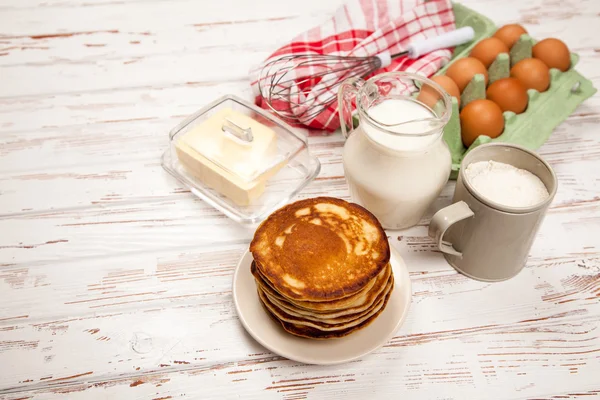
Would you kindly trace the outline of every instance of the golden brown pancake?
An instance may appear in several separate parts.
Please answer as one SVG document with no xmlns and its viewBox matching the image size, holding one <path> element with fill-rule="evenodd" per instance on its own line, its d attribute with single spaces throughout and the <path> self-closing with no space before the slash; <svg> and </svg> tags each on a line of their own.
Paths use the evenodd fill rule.
<svg viewBox="0 0 600 400">
<path fill-rule="evenodd" d="M 285 322 L 309 326 L 326 331 L 338 330 L 351 327 L 359 324 L 363 321 L 369 318 L 382 306 L 384 300 L 392 289 L 393 285 L 393 276 L 391 276 L 384 289 L 371 306 L 362 312 L 357 313 L 335 318 L 298 315 L 292 311 L 283 308 L 275 303 L 258 287 L 259 296 L 264 305 L 279 319 Z"/>
<path fill-rule="evenodd" d="M 263 290 L 263 292 L 269 300 L 273 304 L 287 313 L 298 317 L 322 321 L 331 320 L 343 320 L 348 321 L 365 314 L 380 300 L 384 297 L 387 291 L 387 285 L 383 286 L 381 291 L 374 296 L 372 301 L 365 305 L 359 307 L 355 307 L 340 311 L 333 311 L 328 313 L 320 312 L 313 312 L 301 309 L 295 308 L 291 305 L 283 303 L 271 297 Z"/>
<path fill-rule="evenodd" d="M 335 318 L 343 316 L 362 312 L 369 308 L 383 292 L 391 274 L 391 266 L 388 265 L 368 286 L 369 290 L 362 290 L 356 294 L 342 299 L 329 302 L 306 302 L 289 300 L 279 295 L 271 285 L 262 276 L 254 264 L 251 267 L 251 271 L 257 282 L 257 284 L 274 304 L 284 309 L 293 310 L 295 315 L 296 314 L 326 318 Z"/>
<path fill-rule="evenodd" d="M 352 295 L 364 289 L 389 263 L 390 251 L 386 235 L 378 220 L 362 206 L 339 199 L 326 197 L 319 197 L 299 201 L 288 205 L 276 211 L 261 223 L 255 234 L 250 246 L 257 267 L 262 275 L 280 295 L 288 299 L 313 302 L 338 300 Z"/>
<path fill-rule="evenodd" d="M 354 303 L 359 298 L 372 289 L 376 281 L 376 277 L 370 281 L 360 290 L 350 295 L 338 299 L 317 301 L 312 300 L 304 301 L 287 297 L 283 294 L 277 291 L 277 296 L 281 299 L 298 305 L 300 308 L 313 309 L 317 309 L 321 308 L 326 309 L 330 307 L 329 304 L 335 303 L 337 307 L 342 308 L 346 307 Z M 262 273 L 256 262 L 254 262 L 256 271 L 252 273 L 261 277 L 265 284 L 269 286 L 275 290 L 276 284 L 268 280 Z M 385 268 L 379 273 L 378 276 L 383 275 Z M 323 305 L 319 307 L 319 303 L 323 303 Z"/>
<path fill-rule="evenodd" d="M 335 331 L 324 331 L 314 328 L 286 322 L 279 319 L 261 302 L 265 310 L 270 317 L 281 325 L 285 331 L 296 336 L 312 339 L 327 339 L 344 337 L 367 326 L 377 318 L 385 308 L 391 294 L 391 290 L 384 300 L 383 306 L 373 315 L 368 319 L 356 326 Z"/>
</svg>

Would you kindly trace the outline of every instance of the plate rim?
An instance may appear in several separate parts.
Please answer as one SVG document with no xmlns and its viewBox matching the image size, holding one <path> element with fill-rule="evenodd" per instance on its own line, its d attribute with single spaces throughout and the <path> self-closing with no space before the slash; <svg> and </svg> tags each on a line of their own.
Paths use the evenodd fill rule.
<svg viewBox="0 0 600 400">
<path fill-rule="evenodd" d="M 273 353 L 290 360 L 311 365 L 333 365 L 345 363 L 361 358 L 383 347 L 398 331 L 403 324 L 407 317 L 412 303 L 412 284 L 407 266 L 404 260 L 396 249 L 394 249 L 390 243 L 390 249 L 391 257 L 395 257 L 401 267 L 405 272 L 407 282 L 403 292 L 408 292 L 406 303 L 394 328 L 378 345 L 366 351 L 356 355 L 342 359 L 337 359 L 330 361 L 318 361 L 304 357 L 300 354 L 290 353 L 285 350 L 277 349 L 265 342 L 260 336 L 255 334 L 254 330 L 248 325 L 248 321 L 244 318 L 239 305 L 237 290 L 238 277 L 244 260 L 248 255 L 252 256 L 248 248 L 246 249 L 237 263 L 233 276 L 232 291 L 233 299 L 237 314 L 239 320 L 246 331 L 252 338 L 262 346 Z"/>
</svg>

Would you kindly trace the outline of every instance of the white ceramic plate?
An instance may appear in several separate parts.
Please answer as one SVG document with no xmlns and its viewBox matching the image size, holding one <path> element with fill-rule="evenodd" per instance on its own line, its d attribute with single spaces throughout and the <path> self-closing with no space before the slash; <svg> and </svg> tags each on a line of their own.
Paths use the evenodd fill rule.
<svg viewBox="0 0 600 400">
<path fill-rule="evenodd" d="M 250 252 L 246 252 L 237 265 L 233 280 L 233 296 L 238 315 L 243 325 L 252 337 L 263 346 L 275 353 L 292 360 L 310 364 L 319 364 L 323 365 L 343 363 L 359 358 L 383 346 L 397 331 L 406 317 L 411 301 L 411 284 L 407 268 L 399 254 L 392 249 L 391 260 L 395 281 L 394 289 L 384 311 L 368 326 L 343 338 L 324 340 L 314 340 L 296 337 L 284 331 L 282 327 L 268 316 L 259 301 L 255 281 L 250 271 L 252 256 Z"/>
</svg>

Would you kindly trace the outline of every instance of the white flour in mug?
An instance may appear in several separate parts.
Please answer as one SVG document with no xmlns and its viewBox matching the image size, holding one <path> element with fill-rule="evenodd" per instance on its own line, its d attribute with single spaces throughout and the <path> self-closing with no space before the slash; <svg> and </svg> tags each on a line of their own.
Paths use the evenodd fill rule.
<svg viewBox="0 0 600 400">
<path fill-rule="evenodd" d="M 549 197 L 548 189 L 537 176 L 526 170 L 520 169 L 508 164 L 492 161 L 482 161 L 469 164 L 465 171 L 465 175 L 472 186 L 481 196 L 495 202 L 506 206 L 515 207 L 529 207 L 540 203 Z"/>
</svg>

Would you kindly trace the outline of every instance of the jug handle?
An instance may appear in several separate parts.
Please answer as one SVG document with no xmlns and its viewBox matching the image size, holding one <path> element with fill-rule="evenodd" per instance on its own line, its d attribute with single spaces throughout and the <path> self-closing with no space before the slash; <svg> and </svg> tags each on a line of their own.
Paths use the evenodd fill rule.
<svg viewBox="0 0 600 400">
<path fill-rule="evenodd" d="M 338 111 L 342 133 L 347 139 L 354 129 L 352 114 L 353 107 L 352 104 L 352 100 L 356 98 L 359 90 L 364 85 L 365 81 L 359 77 L 348 79 L 341 84 L 338 90 Z"/>
</svg>

